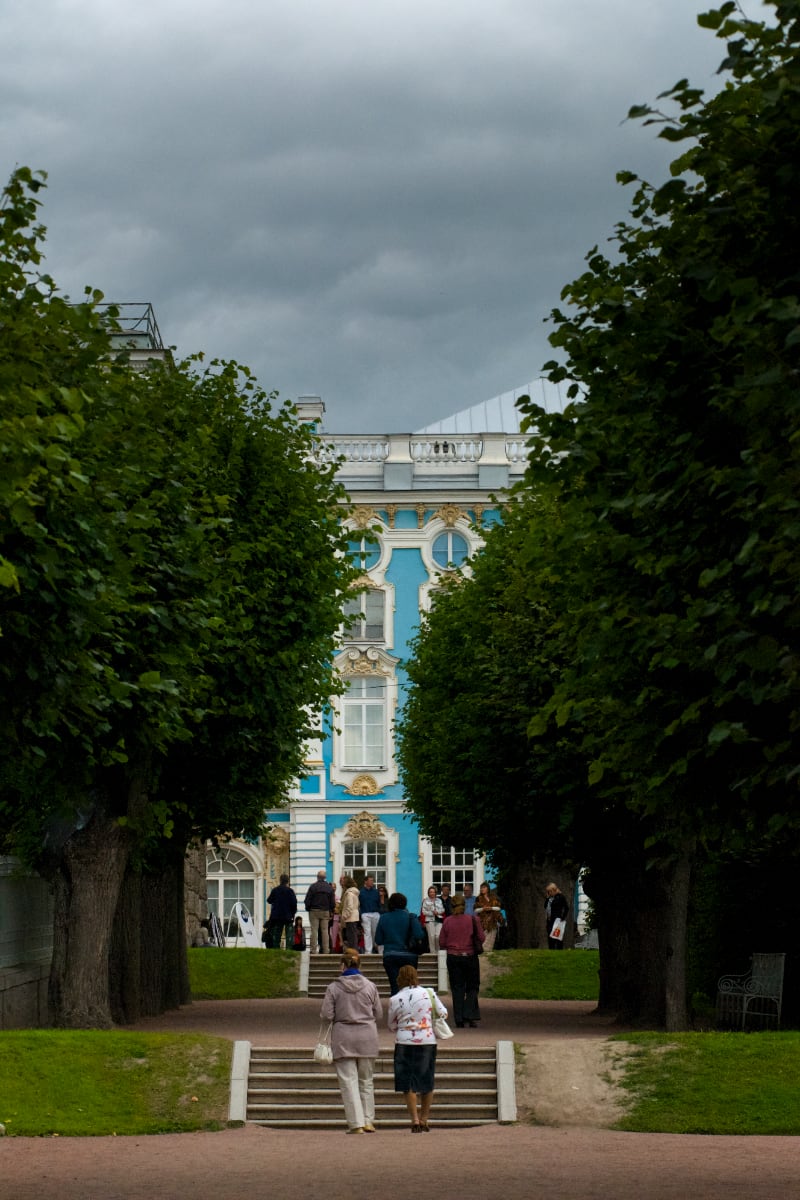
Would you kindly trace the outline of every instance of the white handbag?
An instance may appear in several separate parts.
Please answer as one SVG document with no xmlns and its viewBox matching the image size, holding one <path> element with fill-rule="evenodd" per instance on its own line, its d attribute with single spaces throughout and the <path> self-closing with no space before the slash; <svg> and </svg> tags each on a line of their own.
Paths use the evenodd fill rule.
<svg viewBox="0 0 800 1200">
<path fill-rule="evenodd" d="M 332 1021 L 323 1034 L 321 1025 L 320 1030 L 319 1039 L 315 1047 L 313 1055 L 314 1061 L 323 1064 L 330 1065 L 333 1061 L 333 1054 L 331 1044 Z"/>
<path fill-rule="evenodd" d="M 433 1021 L 433 1029 L 437 1040 L 445 1040 L 454 1036 L 452 1030 L 444 1017 L 435 1017 L 435 1001 L 433 992 L 427 988 L 431 1003 L 431 1010 Z"/>
<path fill-rule="evenodd" d="M 549 936 L 554 940 L 563 941 L 565 934 L 566 926 L 566 922 L 564 918 L 556 918 L 551 929 Z"/>
</svg>

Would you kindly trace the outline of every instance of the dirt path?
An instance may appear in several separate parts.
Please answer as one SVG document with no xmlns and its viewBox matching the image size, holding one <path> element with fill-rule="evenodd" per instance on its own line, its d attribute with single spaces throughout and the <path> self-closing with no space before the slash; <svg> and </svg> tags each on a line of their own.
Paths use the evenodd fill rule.
<svg viewBox="0 0 800 1200">
<path fill-rule="evenodd" d="M 518 1047 L 516 1073 L 518 1117 L 519 1121 L 554 1127 L 603 1129 L 612 1127 L 625 1112 L 626 1094 L 619 1086 L 629 1052 L 625 1046 L 605 1039 L 573 1041 L 567 1038 L 534 1041 Z"/>
</svg>

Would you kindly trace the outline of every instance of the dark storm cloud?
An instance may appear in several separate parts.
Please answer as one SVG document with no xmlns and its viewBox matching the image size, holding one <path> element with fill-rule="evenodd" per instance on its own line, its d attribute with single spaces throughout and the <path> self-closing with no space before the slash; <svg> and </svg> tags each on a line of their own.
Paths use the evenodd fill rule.
<svg viewBox="0 0 800 1200">
<path fill-rule="evenodd" d="M 710 89 L 723 47 L 695 25 L 695 6 L 687 0 L 607 0 L 501 0 L 490 6 L 467 1 L 384 3 L 265 0 L 145 0 L 127 8 L 102 0 L 40 0 L 24 6 L 7 4 L 0 12 L 0 150 L 7 171 L 20 162 L 50 172 L 43 219 L 48 228 L 47 267 L 73 297 L 88 283 L 115 299 L 150 299 L 166 337 L 182 354 L 197 350 L 247 362 L 265 387 L 290 397 L 310 390 L 324 395 L 330 430 L 410 429 L 535 378 L 549 353 L 543 320 L 593 244 L 604 241 L 626 211 L 629 196 L 613 180 L 623 166 L 660 178 L 669 156 L 650 131 L 622 122 L 629 105 L 648 100 L 684 75 Z"/>
</svg>

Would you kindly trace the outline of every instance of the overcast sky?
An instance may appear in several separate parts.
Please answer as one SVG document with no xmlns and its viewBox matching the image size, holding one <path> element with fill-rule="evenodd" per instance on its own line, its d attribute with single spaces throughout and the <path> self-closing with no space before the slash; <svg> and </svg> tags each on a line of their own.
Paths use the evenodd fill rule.
<svg viewBox="0 0 800 1200">
<path fill-rule="evenodd" d="M 265 388 L 290 399 L 307 392 L 323 395 L 328 432 L 409 431 L 536 378 L 550 353 L 544 320 L 594 244 L 605 242 L 633 194 L 615 183 L 615 172 L 629 168 L 655 181 L 664 177 L 670 151 L 651 129 L 623 121 L 630 105 L 648 101 L 682 77 L 713 91 L 724 46 L 695 22 L 703 0 L 228 0 L 0 0 L 0 167 L 5 178 L 17 163 L 49 173 L 42 218 L 48 229 L 46 268 L 73 299 L 89 284 L 115 300 L 151 300 L 165 340 L 182 356 L 198 350 L 247 363 Z"/>
</svg>

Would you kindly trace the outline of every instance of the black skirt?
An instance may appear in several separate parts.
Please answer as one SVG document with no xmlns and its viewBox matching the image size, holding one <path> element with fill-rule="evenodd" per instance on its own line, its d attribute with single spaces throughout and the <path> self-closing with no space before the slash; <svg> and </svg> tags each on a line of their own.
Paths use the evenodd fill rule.
<svg viewBox="0 0 800 1200">
<path fill-rule="evenodd" d="M 394 1091 L 402 1093 L 413 1092 L 423 1095 L 434 1091 L 434 1082 L 437 1044 L 414 1045 L 396 1043 L 394 1053 Z"/>
</svg>

